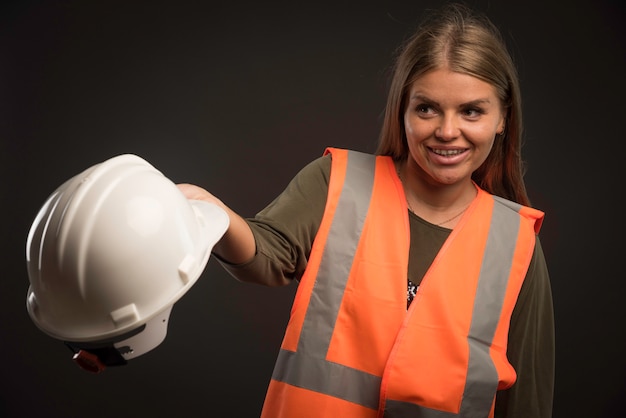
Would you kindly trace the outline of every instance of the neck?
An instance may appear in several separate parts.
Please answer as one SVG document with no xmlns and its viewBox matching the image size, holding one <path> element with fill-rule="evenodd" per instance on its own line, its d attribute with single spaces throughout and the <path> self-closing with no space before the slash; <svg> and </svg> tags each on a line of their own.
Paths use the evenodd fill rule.
<svg viewBox="0 0 626 418">
<path fill-rule="evenodd" d="M 470 178 L 465 182 L 449 185 L 433 184 L 421 180 L 419 175 L 412 174 L 406 164 L 399 164 L 396 169 L 403 186 L 409 210 L 421 218 L 436 225 L 453 228 L 477 195 L 477 190 Z"/>
</svg>

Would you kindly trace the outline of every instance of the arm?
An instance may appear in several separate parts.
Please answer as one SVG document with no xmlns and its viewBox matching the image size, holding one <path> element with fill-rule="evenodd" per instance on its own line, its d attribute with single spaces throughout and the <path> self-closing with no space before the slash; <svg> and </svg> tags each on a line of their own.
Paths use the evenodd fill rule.
<svg viewBox="0 0 626 418">
<path fill-rule="evenodd" d="M 497 393 L 495 418 L 552 418 L 555 360 L 554 356 L 555 348 L 553 304 L 549 277 L 544 255 L 538 238 L 534 254 L 512 315 L 507 354 L 510 362 L 517 373 L 517 382 L 509 389 Z"/>
<path fill-rule="evenodd" d="M 214 248 L 213 253 L 225 270 L 238 280 L 271 286 L 290 284 L 295 279 L 299 279 L 307 265 L 308 257 L 324 211 L 330 173 L 330 155 L 319 158 L 305 166 L 290 182 L 283 192 L 253 218 L 242 218 L 224 205 L 221 201 L 207 191 L 196 186 L 180 184 L 179 186 L 187 198 L 205 200 L 215 203 L 226 209 L 231 221 L 231 226 L 220 242 Z"/>
</svg>

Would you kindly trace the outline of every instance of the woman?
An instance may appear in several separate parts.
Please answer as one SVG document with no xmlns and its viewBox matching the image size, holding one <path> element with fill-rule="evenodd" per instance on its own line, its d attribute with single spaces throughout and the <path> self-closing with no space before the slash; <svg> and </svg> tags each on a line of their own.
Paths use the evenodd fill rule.
<svg viewBox="0 0 626 418">
<path fill-rule="evenodd" d="M 252 219 L 243 219 L 208 191 L 190 184 L 178 185 L 187 198 L 215 202 L 227 210 L 232 224 L 213 252 L 227 271 L 238 279 L 272 286 L 299 281 L 291 315 L 264 403 L 263 417 L 410 417 L 551 417 L 554 374 L 554 327 L 549 275 L 537 235 L 544 213 L 531 208 L 524 185 L 521 155 L 521 104 L 516 70 L 496 28 L 485 18 L 460 5 L 448 5 L 427 20 L 405 44 L 396 60 L 377 156 L 333 148 L 301 170 L 282 194 Z"/>
</svg>

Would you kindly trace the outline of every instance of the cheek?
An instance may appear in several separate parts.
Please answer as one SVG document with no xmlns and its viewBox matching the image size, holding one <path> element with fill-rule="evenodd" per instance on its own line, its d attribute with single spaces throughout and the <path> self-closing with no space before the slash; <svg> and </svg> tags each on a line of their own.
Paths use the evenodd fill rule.
<svg viewBox="0 0 626 418">
<path fill-rule="evenodd" d="M 495 135 L 492 137 L 484 140 L 477 144 L 476 144 L 479 151 L 478 153 L 479 165 L 481 165 L 488 158 L 492 151 L 495 141 Z"/>
<path fill-rule="evenodd" d="M 413 130 L 410 121 L 410 117 L 405 113 L 403 118 L 404 126 L 404 130 L 407 137 L 413 135 Z"/>
<path fill-rule="evenodd" d="M 404 119 L 404 128 L 407 139 L 419 140 L 421 138 L 427 137 L 430 133 L 431 130 L 428 123 L 415 117 L 410 117 L 405 114 Z"/>
<path fill-rule="evenodd" d="M 490 141 L 486 142 L 485 147 L 484 145 L 485 159 L 486 159 L 489 154 L 490 154 L 492 149 L 495 142 L 493 139 Z"/>
<path fill-rule="evenodd" d="M 473 142 L 478 146 L 490 149 L 493 145 L 495 139 L 496 133 L 496 129 L 490 124 L 488 125 L 476 126 L 472 129 L 466 131 L 466 134 L 470 139 Z"/>
</svg>

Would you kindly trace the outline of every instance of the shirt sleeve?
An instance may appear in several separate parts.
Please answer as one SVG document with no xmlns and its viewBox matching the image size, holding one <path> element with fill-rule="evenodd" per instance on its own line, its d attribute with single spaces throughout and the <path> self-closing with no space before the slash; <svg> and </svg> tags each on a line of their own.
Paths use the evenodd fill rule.
<svg viewBox="0 0 626 418">
<path fill-rule="evenodd" d="M 327 196 L 331 164 L 331 156 L 328 154 L 309 163 L 293 178 L 283 192 L 254 217 L 246 219 L 255 238 L 256 246 L 256 254 L 251 260 L 243 264 L 231 264 L 226 261 L 216 257 L 225 270 L 238 280 L 270 286 L 286 285 L 300 278 L 305 270 L 312 245 L 323 216 Z"/>
<path fill-rule="evenodd" d="M 511 318 L 507 355 L 517 374 L 517 381 L 510 389 L 498 392 L 495 409 L 495 418 L 552 418 L 555 364 L 555 343 L 553 301 L 548 270 L 539 238 L 537 238 L 533 257 Z"/>
</svg>

